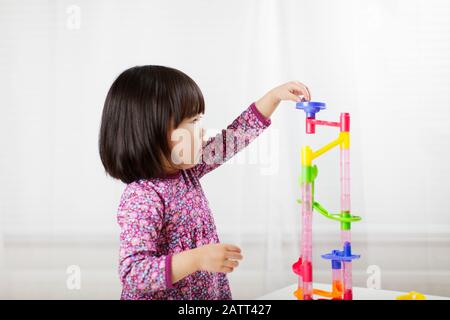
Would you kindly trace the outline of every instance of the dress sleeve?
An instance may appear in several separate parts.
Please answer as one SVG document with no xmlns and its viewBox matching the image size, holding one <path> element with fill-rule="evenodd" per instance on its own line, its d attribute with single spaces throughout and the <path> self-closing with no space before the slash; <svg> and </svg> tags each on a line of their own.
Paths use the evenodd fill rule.
<svg viewBox="0 0 450 320">
<path fill-rule="evenodd" d="M 138 195 L 132 196 L 120 203 L 118 214 L 118 222 L 121 229 L 120 238 L 120 246 L 119 273 L 122 285 L 133 291 L 143 292 L 163 290 L 174 287 L 171 280 L 171 255 L 157 255 L 157 244 L 162 228 L 162 220 L 163 204 L 156 192 L 150 193 L 146 192 Z"/>
<path fill-rule="evenodd" d="M 202 155 L 200 163 L 195 166 L 191 169 L 198 178 L 200 178 L 215 169 L 238 153 L 263 132 L 271 123 L 270 119 L 263 116 L 256 107 L 255 103 L 253 103 L 245 110 L 225 129 L 215 136 L 210 138 L 202 147 Z"/>
</svg>

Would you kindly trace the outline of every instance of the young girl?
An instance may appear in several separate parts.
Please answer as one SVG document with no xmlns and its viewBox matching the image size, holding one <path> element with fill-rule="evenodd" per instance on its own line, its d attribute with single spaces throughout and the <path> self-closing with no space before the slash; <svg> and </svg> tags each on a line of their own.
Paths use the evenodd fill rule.
<svg viewBox="0 0 450 320">
<path fill-rule="evenodd" d="M 127 184 L 120 201 L 117 218 L 121 230 L 120 245 L 119 273 L 122 285 L 121 299 L 232 299 L 226 273 L 232 272 L 242 258 L 241 249 L 235 245 L 220 243 L 213 217 L 199 180 L 245 147 L 271 124 L 270 116 L 282 100 L 311 100 L 307 87 L 299 82 L 290 82 L 273 89 L 246 109 L 221 133 L 202 144 L 203 130 L 198 130 L 198 122 L 205 109 L 203 95 L 194 81 L 179 70 L 161 66 L 138 66 L 124 71 L 113 83 L 108 93 L 103 110 L 99 140 L 100 157 L 107 173 Z"/>
</svg>

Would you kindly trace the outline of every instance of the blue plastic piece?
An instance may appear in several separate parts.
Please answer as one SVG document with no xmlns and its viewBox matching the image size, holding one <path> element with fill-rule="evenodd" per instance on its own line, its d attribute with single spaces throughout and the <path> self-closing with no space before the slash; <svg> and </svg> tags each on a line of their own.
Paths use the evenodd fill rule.
<svg viewBox="0 0 450 320">
<path fill-rule="evenodd" d="M 341 269 L 342 265 L 341 267 L 341 261 L 337 260 L 333 260 L 331 261 L 332 263 L 332 269 Z M 334 250 L 333 253 L 336 251 L 338 250 Z"/>
<path fill-rule="evenodd" d="M 333 269 L 340 269 L 341 265 L 341 262 L 351 262 L 352 260 L 359 259 L 361 255 L 356 255 L 352 254 L 351 249 L 351 245 L 348 241 L 344 243 L 343 251 L 335 250 L 334 250 L 330 253 L 322 255 L 321 257 L 328 260 L 331 260 Z"/>
<path fill-rule="evenodd" d="M 322 110 L 326 109 L 326 104 L 322 102 L 304 101 L 300 102 L 296 102 L 296 109 L 304 110 L 306 114 L 307 118 L 315 118 L 315 114 Z"/>
</svg>

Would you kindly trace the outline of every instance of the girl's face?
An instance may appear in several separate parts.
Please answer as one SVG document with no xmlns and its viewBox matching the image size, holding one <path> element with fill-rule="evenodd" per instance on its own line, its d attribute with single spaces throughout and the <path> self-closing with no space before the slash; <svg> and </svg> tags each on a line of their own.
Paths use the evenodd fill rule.
<svg viewBox="0 0 450 320">
<path fill-rule="evenodd" d="M 199 114 L 193 117 L 184 119 L 177 128 L 169 131 L 169 144 L 171 151 L 171 165 L 178 169 L 188 169 L 196 165 L 200 161 L 204 131 L 203 127 L 201 123 L 202 118 L 202 114 Z"/>
</svg>

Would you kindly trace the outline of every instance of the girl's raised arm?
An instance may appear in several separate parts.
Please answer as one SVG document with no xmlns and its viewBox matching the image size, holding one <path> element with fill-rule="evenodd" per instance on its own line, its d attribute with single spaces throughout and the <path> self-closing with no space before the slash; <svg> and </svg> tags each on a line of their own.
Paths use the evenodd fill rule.
<svg viewBox="0 0 450 320">
<path fill-rule="evenodd" d="M 203 147 L 203 155 L 200 163 L 191 169 L 199 178 L 218 167 L 231 158 L 245 147 L 257 137 L 271 124 L 270 116 L 284 99 L 297 102 L 303 100 L 310 100 L 311 97 L 309 89 L 303 84 L 297 81 L 291 81 L 275 88 L 266 93 L 263 97 L 251 105 L 225 129 L 220 133 L 214 137 L 210 138 Z"/>
<path fill-rule="evenodd" d="M 264 131 L 271 123 L 270 119 L 263 116 L 254 103 L 253 103 L 243 112 L 225 129 L 215 136 L 210 138 L 203 146 L 202 151 L 202 155 L 200 163 L 195 166 L 191 169 L 194 173 L 199 178 L 212 171 L 231 158 L 244 148 Z"/>
</svg>

